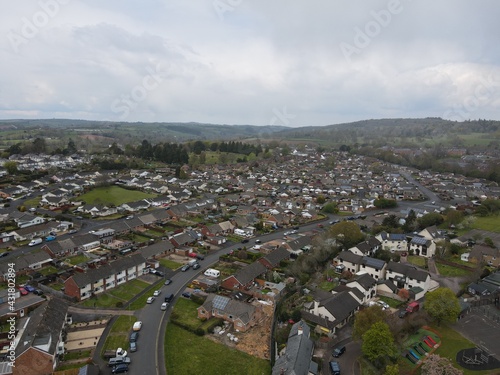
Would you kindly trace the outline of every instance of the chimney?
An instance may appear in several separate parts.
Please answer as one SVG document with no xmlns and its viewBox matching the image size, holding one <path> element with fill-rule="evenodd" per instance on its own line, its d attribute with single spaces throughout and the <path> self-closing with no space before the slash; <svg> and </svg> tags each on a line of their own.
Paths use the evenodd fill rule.
<svg viewBox="0 0 500 375">
<path fill-rule="evenodd" d="M 300 335 L 302 335 L 303 334 L 302 321 L 300 321 L 298 328 L 297 334 Z"/>
</svg>

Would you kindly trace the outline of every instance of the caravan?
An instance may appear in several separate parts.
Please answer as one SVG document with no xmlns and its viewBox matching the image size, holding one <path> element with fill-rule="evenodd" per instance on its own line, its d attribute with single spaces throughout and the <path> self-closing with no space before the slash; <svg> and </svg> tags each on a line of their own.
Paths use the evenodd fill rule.
<svg viewBox="0 0 500 375">
<path fill-rule="evenodd" d="M 214 277 L 216 278 L 220 276 L 220 272 L 219 270 L 208 268 L 204 273 L 204 275 L 210 277 Z"/>
</svg>

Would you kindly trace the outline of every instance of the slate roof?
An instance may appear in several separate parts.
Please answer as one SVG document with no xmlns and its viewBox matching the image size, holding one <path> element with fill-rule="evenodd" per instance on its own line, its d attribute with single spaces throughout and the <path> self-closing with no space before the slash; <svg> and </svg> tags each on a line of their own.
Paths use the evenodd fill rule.
<svg viewBox="0 0 500 375">
<path fill-rule="evenodd" d="M 338 254 L 337 258 L 343 261 L 346 261 L 355 264 L 360 264 L 363 257 L 359 255 L 353 253 L 349 251 L 342 251 Z"/>
<path fill-rule="evenodd" d="M 256 261 L 234 273 L 234 277 L 239 281 L 241 285 L 246 285 L 257 277 L 266 272 L 267 268 L 258 261 Z"/>
<path fill-rule="evenodd" d="M 45 345 L 49 345 L 47 352 L 51 355 L 55 353 L 57 342 L 61 331 L 65 323 L 66 315 L 68 307 L 68 302 L 59 298 L 53 298 L 38 307 L 29 314 L 30 318 L 28 322 L 16 349 L 16 357 L 21 354 L 31 346 L 36 347 L 42 350 Z"/>
<path fill-rule="evenodd" d="M 283 247 L 279 247 L 279 248 L 271 252 L 263 258 L 266 260 L 274 267 L 278 266 L 282 260 L 286 260 L 290 257 L 290 253 Z"/>
<path fill-rule="evenodd" d="M 429 277 L 429 273 L 425 271 L 419 269 L 414 266 L 390 261 L 387 266 L 386 271 L 390 271 L 401 274 L 418 281 L 425 281 Z"/>
<path fill-rule="evenodd" d="M 272 370 L 272 375 L 307 375 L 311 364 L 311 359 L 313 351 L 313 343 L 310 338 L 310 327 L 302 320 L 293 325 L 289 334 L 287 344 L 284 355 L 277 358 Z"/>
<path fill-rule="evenodd" d="M 219 314 L 224 315 L 230 315 L 241 320 L 244 324 L 248 324 L 251 320 L 254 314 L 256 309 L 253 305 L 243 302 L 232 299 L 224 296 L 213 294 L 209 294 L 207 298 L 203 304 L 203 308 L 208 311 L 217 310 Z"/>
<path fill-rule="evenodd" d="M 173 250 L 174 248 L 173 244 L 169 241 L 161 241 L 140 249 L 140 253 L 147 259 L 159 254 L 162 254 L 169 251 Z"/>
<path fill-rule="evenodd" d="M 337 323 L 342 321 L 349 317 L 349 315 L 353 312 L 358 308 L 360 304 L 356 300 L 350 293 L 349 291 L 345 291 L 335 294 L 328 299 L 322 302 L 322 304 L 335 318 Z"/>
<path fill-rule="evenodd" d="M 74 275 L 72 277 L 76 284 L 81 288 L 100 280 L 110 277 L 112 275 L 128 269 L 138 265 L 145 262 L 144 257 L 140 254 L 134 254 L 134 255 L 122 258 L 118 260 L 98 268 L 94 269 L 90 269 L 84 273 L 77 273 Z"/>
</svg>

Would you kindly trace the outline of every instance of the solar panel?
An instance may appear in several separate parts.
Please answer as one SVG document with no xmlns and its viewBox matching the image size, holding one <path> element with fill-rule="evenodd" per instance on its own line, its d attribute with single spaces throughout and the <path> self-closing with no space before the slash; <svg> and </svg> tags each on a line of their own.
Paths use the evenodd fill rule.
<svg viewBox="0 0 500 375">
<path fill-rule="evenodd" d="M 425 245 L 427 243 L 427 239 L 423 237 L 413 237 L 412 241 L 411 242 L 418 245 Z"/>
<path fill-rule="evenodd" d="M 217 295 L 218 296 L 215 296 L 212 302 L 213 307 L 218 310 L 224 310 L 230 300 L 229 298 Z"/>
</svg>

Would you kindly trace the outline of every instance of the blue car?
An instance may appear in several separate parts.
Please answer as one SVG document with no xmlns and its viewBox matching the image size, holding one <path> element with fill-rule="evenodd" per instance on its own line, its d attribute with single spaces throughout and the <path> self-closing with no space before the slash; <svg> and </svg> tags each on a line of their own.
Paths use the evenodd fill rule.
<svg viewBox="0 0 500 375">
<path fill-rule="evenodd" d="M 34 292 L 36 289 L 33 287 L 29 285 L 25 285 L 24 288 L 26 290 L 29 292 Z"/>
<path fill-rule="evenodd" d="M 48 241 L 52 241 L 56 239 L 56 236 L 52 235 L 50 235 L 46 237 L 45 240 L 45 241 L 50 242 Z"/>
</svg>

